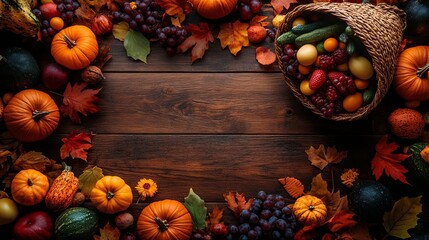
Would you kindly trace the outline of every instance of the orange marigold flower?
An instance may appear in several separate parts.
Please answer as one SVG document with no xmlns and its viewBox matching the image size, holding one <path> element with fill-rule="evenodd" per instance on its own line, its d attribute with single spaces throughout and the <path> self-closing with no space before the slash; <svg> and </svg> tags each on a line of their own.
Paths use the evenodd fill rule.
<svg viewBox="0 0 429 240">
<path fill-rule="evenodd" d="M 347 186 L 349 188 L 351 188 L 356 180 L 357 180 L 359 175 L 358 170 L 358 169 L 353 168 L 351 169 L 345 169 L 343 173 L 340 178 L 341 179 L 343 184 Z"/>
<path fill-rule="evenodd" d="M 140 197 L 139 199 L 145 200 L 147 196 L 148 197 L 152 197 L 156 194 L 158 189 L 157 186 L 156 181 L 155 183 L 152 179 L 148 179 L 144 178 L 138 182 L 136 187 L 135 187 L 138 192 Z"/>
</svg>

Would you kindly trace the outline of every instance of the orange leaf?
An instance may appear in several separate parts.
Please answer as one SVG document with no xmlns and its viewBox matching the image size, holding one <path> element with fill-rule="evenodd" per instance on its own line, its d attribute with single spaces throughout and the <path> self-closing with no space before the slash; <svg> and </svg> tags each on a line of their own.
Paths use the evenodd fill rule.
<svg viewBox="0 0 429 240">
<path fill-rule="evenodd" d="M 267 16 L 257 15 L 253 17 L 250 22 L 250 26 L 255 26 L 255 25 L 259 26 L 263 26 L 264 27 L 269 25 L 269 22 L 268 21 L 264 21 L 268 18 Z"/>
<path fill-rule="evenodd" d="M 345 229 L 345 228 L 349 228 L 354 226 L 358 223 L 354 220 L 353 219 L 354 213 L 347 211 L 341 210 L 343 211 L 338 212 L 333 218 L 328 221 L 328 227 L 330 230 L 331 231 L 335 233 Z"/>
<path fill-rule="evenodd" d="M 345 169 L 343 173 L 340 177 L 340 180 L 341 178 L 343 184 L 347 186 L 349 188 L 353 187 L 354 183 L 358 178 L 359 174 L 358 169 L 353 168 L 351 169 Z"/>
<path fill-rule="evenodd" d="M 181 24 L 185 19 L 187 14 L 192 11 L 192 7 L 190 3 L 186 0 L 156 0 L 157 3 L 164 9 L 166 14 L 172 17 L 172 21 L 176 26 L 180 26 L 180 22 Z"/>
<path fill-rule="evenodd" d="M 112 227 L 108 221 L 104 227 L 99 229 L 100 231 L 100 235 L 102 236 L 94 235 L 94 239 L 97 240 L 119 240 L 120 238 L 120 230 L 116 227 Z"/>
<path fill-rule="evenodd" d="M 348 205 L 348 199 L 347 195 L 344 195 L 342 198 L 339 191 L 336 192 L 331 194 L 331 198 L 327 205 L 326 203 L 327 209 L 327 219 L 330 219 L 335 216 L 338 212 L 342 211 L 346 211 L 349 210 Z"/>
<path fill-rule="evenodd" d="M 271 0 L 271 5 L 273 6 L 275 13 L 276 14 L 280 14 L 283 10 L 284 7 L 287 11 L 289 8 L 291 3 L 297 3 L 297 0 Z"/>
<path fill-rule="evenodd" d="M 239 216 L 242 210 L 246 210 L 250 209 L 251 205 L 254 200 L 254 198 L 251 198 L 246 202 L 244 195 L 245 194 L 240 194 L 236 192 L 234 196 L 234 192 L 230 192 L 223 195 L 225 200 L 227 203 L 227 207 L 234 212 L 235 216 Z"/>
<path fill-rule="evenodd" d="M 221 220 L 223 216 L 223 212 L 224 210 L 219 208 L 216 206 L 215 208 L 214 206 L 212 213 L 209 214 L 210 224 L 213 225 L 219 223 L 220 223 Z"/>
<path fill-rule="evenodd" d="M 330 191 L 328 190 L 328 186 L 327 182 L 323 179 L 321 173 L 320 173 L 315 177 L 313 177 L 311 184 L 311 189 L 307 194 L 320 198 L 325 200 L 325 202 L 330 202 L 332 197 Z"/>
<path fill-rule="evenodd" d="M 279 179 L 279 181 L 283 186 L 290 196 L 294 198 L 297 198 L 304 194 L 304 186 L 301 182 L 301 181 L 295 178 L 291 177 L 285 177 L 287 178 L 283 178 Z"/>
<path fill-rule="evenodd" d="M 316 230 L 319 226 L 315 224 L 312 225 L 308 226 L 306 226 L 302 227 L 299 231 L 295 233 L 294 238 L 294 240 L 301 240 L 314 239 L 312 238 L 318 235 Z"/>
<path fill-rule="evenodd" d="M 247 29 L 250 25 L 246 23 L 242 23 L 238 20 L 233 23 L 229 23 L 221 24 L 220 29 L 218 36 L 220 40 L 223 50 L 227 45 L 232 55 L 236 56 L 239 51 L 241 51 L 242 47 L 250 46 L 249 45 L 249 41 L 248 36 Z"/>
<path fill-rule="evenodd" d="M 93 134 L 88 134 L 84 132 L 79 133 L 76 131 L 71 132 L 66 138 L 62 138 L 62 142 L 64 143 L 60 149 L 60 156 L 62 160 L 70 156 L 72 159 L 79 158 L 85 161 L 87 161 L 87 154 L 88 154 L 87 150 L 89 150 L 92 146 L 92 140 Z"/>
<path fill-rule="evenodd" d="M 81 123 L 80 116 L 79 118 L 78 111 L 85 116 L 89 113 L 95 113 L 99 111 L 99 107 L 94 104 L 95 102 L 99 101 L 99 98 L 95 96 L 101 89 L 101 88 L 93 90 L 94 89 L 85 89 L 88 83 L 78 83 L 72 86 L 68 83 L 63 95 L 63 103 L 61 107 L 61 111 L 64 116 L 69 116 L 74 123 Z"/>
<path fill-rule="evenodd" d="M 325 147 L 322 143 L 317 150 L 312 146 L 307 150 L 305 150 L 308 156 L 308 160 L 310 161 L 312 165 L 322 170 L 330 163 L 338 163 L 345 159 L 347 156 L 347 151 L 342 151 L 338 152 L 335 146 L 326 148 L 325 150 Z"/>
<path fill-rule="evenodd" d="M 84 0 L 78 0 L 80 6 L 79 8 L 75 10 L 75 15 L 77 19 L 75 20 L 75 24 L 77 23 L 81 25 L 90 26 L 90 23 L 95 16 L 96 15 L 96 11 L 93 10 L 88 2 Z"/>
<path fill-rule="evenodd" d="M 259 63 L 263 65 L 268 65 L 273 64 L 276 60 L 276 54 L 274 53 L 269 49 L 262 46 L 260 46 L 256 48 L 256 59 L 258 62 Z"/>
<path fill-rule="evenodd" d="M 376 145 L 376 153 L 373 159 L 372 158 L 371 166 L 373 174 L 378 181 L 383 173 L 383 172 L 388 176 L 403 183 L 410 185 L 406 179 L 404 173 L 409 171 L 400 163 L 409 157 L 411 155 L 403 154 L 393 154 L 392 152 L 398 149 L 399 146 L 394 142 L 390 143 L 387 143 L 388 136 L 386 133 L 379 141 Z"/>
<path fill-rule="evenodd" d="M 372 238 L 369 234 L 369 228 L 368 223 L 360 222 L 358 222 L 357 225 L 356 225 L 349 230 L 348 229 L 348 233 L 352 236 L 352 239 L 367 240 L 371 240 Z"/>
<path fill-rule="evenodd" d="M 178 48 L 178 52 L 181 53 L 185 52 L 189 49 L 192 48 L 191 60 L 193 64 L 193 62 L 198 59 L 201 59 L 204 55 L 209 46 L 208 42 L 214 42 L 214 38 L 211 32 L 207 23 L 200 23 L 200 25 L 198 26 L 190 23 L 187 29 L 189 31 L 193 34 L 185 40 Z"/>
</svg>

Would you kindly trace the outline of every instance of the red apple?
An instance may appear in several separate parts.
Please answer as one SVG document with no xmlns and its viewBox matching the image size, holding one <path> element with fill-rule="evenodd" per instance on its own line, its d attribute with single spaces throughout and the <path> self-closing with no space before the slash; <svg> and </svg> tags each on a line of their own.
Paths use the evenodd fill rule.
<svg viewBox="0 0 429 240">
<path fill-rule="evenodd" d="M 36 240 L 48 240 L 53 238 L 54 227 L 53 226 L 53 222 L 50 216 L 46 212 L 40 211 L 36 211 L 23 216 L 16 222 L 13 228 L 14 238 L 16 240 L 29 240 L 27 239 Z"/>
<path fill-rule="evenodd" d="M 41 77 L 44 86 L 49 89 L 52 90 L 59 90 L 64 89 L 69 80 L 70 76 L 70 70 L 57 63 L 53 62 L 55 63 L 48 63 L 43 67 Z"/>
<path fill-rule="evenodd" d="M 41 5 L 39 8 L 40 12 L 41 10 L 42 18 L 48 20 L 49 20 L 54 17 L 60 17 L 61 15 L 61 14 L 57 9 L 57 4 L 50 2 L 51 3 L 46 3 Z"/>
</svg>

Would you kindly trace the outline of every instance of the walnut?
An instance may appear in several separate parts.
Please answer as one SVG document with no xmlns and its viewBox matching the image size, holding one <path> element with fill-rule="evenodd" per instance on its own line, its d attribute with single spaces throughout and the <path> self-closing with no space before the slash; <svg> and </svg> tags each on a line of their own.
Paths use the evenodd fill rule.
<svg viewBox="0 0 429 240">
<path fill-rule="evenodd" d="M 89 66 L 82 70 L 81 75 L 82 80 L 90 84 L 95 84 L 99 83 L 103 80 L 105 79 L 105 78 L 101 70 L 101 69 L 96 66 Z"/>
</svg>

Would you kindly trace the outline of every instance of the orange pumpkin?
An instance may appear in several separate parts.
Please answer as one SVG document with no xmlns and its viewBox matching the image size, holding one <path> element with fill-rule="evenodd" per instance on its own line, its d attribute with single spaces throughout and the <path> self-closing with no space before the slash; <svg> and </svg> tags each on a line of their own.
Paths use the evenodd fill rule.
<svg viewBox="0 0 429 240">
<path fill-rule="evenodd" d="M 219 19 L 231 13 L 235 7 L 238 1 L 239 0 L 190 0 L 190 2 L 197 13 L 205 18 L 210 19 Z"/>
<path fill-rule="evenodd" d="M 92 61 L 97 57 L 98 53 L 98 45 L 95 34 L 88 27 L 81 25 L 75 25 L 70 27 L 69 27 L 62 30 L 55 35 L 51 44 L 51 54 L 54 58 L 56 62 L 70 69 L 75 70 L 79 70 L 89 66 Z"/>
<path fill-rule="evenodd" d="M 90 195 L 90 199 L 94 206 L 101 212 L 108 214 L 113 214 L 122 211 L 126 210 L 131 204 L 133 200 L 133 196 L 132 191 L 129 185 L 127 185 L 123 179 L 117 176 L 105 176 L 98 181 L 92 190 Z"/>
<path fill-rule="evenodd" d="M 429 69 L 429 46 L 417 46 L 406 49 L 402 52 L 399 57 L 393 82 L 394 89 L 401 97 L 408 101 L 423 101 L 429 99 L 429 78 L 427 73 Z"/>
<path fill-rule="evenodd" d="M 192 217 L 184 205 L 176 200 L 168 200 L 157 201 L 150 204 L 142 210 L 137 222 L 137 232 L 140 239 L 145 240 L 188 240 L 192 232 Z"/>
<path fill-rule="evenodd" d="M 22 170 L 13 178 L 11 185 L 11 191 L 13 199 L 18 203 L 27 206 L 32 206 L 42 202 L 46 195 L 48 191 L 49 187 L 49 183 L 48 179 L 45 175 L 38 171 L 33 169 L 28 169 Z"/>
<path fill-rule="evenodd" d="M 9 101 L 4 110 L 4 115 L 3 117 L 6 125 L 10 133 L 17 139 L 24 142 L 32 142 L 42 140 L 49 136 L 57 127 L 60 117 L 59 111 L 57 106 L 51 97 L 47 93 L 32 89 L 27 89 L 18 93 Z"/>
<path fill-rule="evenodd" d="M 298 221 L 305 226 L 316 225 L 321 226 L 326 220 L 327 214 L 327 210 L 326 206 L 321 199 L 314 196 L 308 195 L 304 195 L 296 200 L 294 204 L 292 209 L 293 213 Z"/>
</svg>

